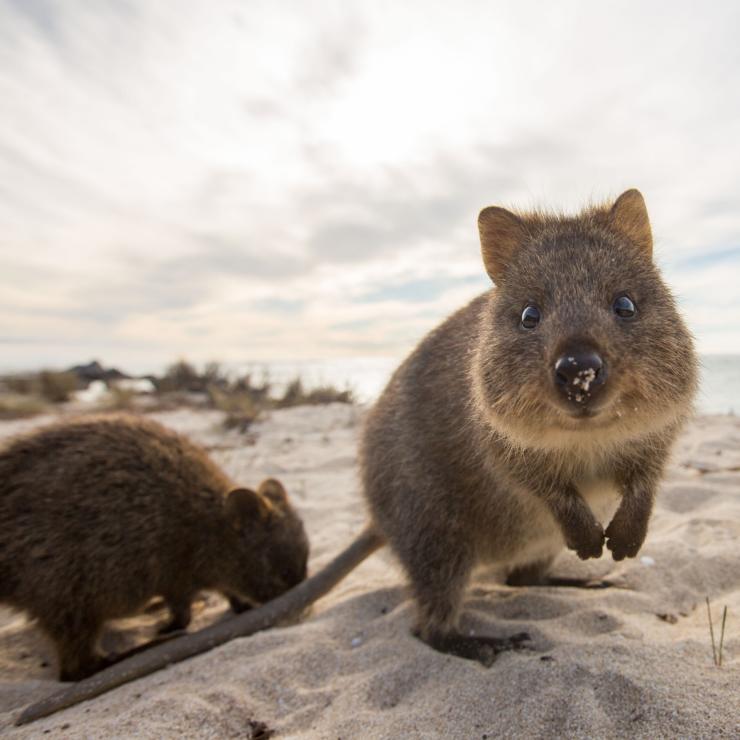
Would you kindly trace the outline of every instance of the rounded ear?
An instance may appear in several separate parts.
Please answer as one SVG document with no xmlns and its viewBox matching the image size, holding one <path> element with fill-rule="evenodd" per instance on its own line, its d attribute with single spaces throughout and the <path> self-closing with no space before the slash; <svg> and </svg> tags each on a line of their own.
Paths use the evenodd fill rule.
<svg viewBox="0 0 740 740">
<path fill-rule="evenodd" d="M 523 221 L 513 213 L 503 208 L 495 206 L 491 206 L 482 210 L 478 217 L 478 224 L 483 261 L 487 272 L 494 282 L 499 283 L 515 252 L 527 238 L 527 229 Z"/>
<path fill-rule="evenodd" d="M 281 506 L 287 503 L 288 499 L 287 493 L 283 485 L 277 480 L 273 478 L 269 478 L 262 481 L 259 486 L 258 491 L 259 494 L 265 497 L 271 502 L 280 506 Z"/>
<path fill-rule="evenodd" d="M 637 189 L 631 189 L 621 194 L 614 204 L 609 214 L 609 223 L 612 228 L 626 237 L 637 246 L 647 252 L 648 256 L 652 256 L 652 234 L 647 209 L 642 195 Z"/>
<path fill-rule="evenodd" d="M 239 488 L 230 491 L 226 498 L 225 505 L 227 518 L 232 527 L 238 531 L 242 530 L 248 523 L 258 521 L 267 521 L 272 514 L 272 507 L 269 501 L 253 490 L 244 488 Z"/>
</svg>

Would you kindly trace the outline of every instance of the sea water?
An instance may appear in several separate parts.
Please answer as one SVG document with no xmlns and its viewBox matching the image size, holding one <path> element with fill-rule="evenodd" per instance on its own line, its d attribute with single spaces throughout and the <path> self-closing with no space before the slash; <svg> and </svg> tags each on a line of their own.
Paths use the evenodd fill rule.
<svg viewBox="0 0 740 740">
<path fill-rule="evenodd" d="M 697 409 L 700 413 L 713 414 L 722 414 L 727 413 L 740 414 L 740 355 L 704 355 L 700 357 L 701 365 L 701 373 L 700 390 L 697 402 Z"/>
<path fill-rule="evenodd" d="M 349 358 L 255 363 L 239 367 L 238 372 L 250 372 L 255 383 L 266 378 L 278 393 L 293 379 L 299 376 L 307 389 L 321 385 L 331 385 L 341 390 L 351 389 L 358 401 L 367 403 L 377 398 L 402 358 L 386 357 L 355 357 Z M 698 413 L 711 414 L 740 413 L 740 355 L 702 355 L 701 360 L 701 378 L 697 407 Z"/>
</svg>

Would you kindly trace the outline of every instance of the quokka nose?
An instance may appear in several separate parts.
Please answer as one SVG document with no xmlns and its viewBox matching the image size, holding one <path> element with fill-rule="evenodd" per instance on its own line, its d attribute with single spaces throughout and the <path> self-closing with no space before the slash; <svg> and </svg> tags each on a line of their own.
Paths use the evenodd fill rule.
<svg viewBox="0 0 740 740">
<path fill-rule="evenodd" d="M 556 362 L 554 368 L 554 382 L 559 391 L 572 403 L 578 405 L 586 405 L 600 392 L 604 385 L 606 378 L 606 370 L 604 362 L 599 354 L 594 351 L 573 351 L 564 353 Z"/>
</svg>

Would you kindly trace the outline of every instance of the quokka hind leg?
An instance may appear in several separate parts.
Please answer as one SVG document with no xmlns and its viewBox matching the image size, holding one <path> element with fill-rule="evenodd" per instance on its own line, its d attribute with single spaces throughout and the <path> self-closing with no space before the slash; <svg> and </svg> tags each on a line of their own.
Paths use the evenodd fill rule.
<svg viewBox="0 0 740 740">
<path fill-rule="evenodd" d="M 414 634 L 437 651 L 476 661 L 485 666 L 490 666 L 498 653 L 519 647 L 530 638 L 528 634 L 522 633 L 505 638 L 463 635 L 458 628 L 459 613 L 474 560 L 472 554 L 467 547 L 451 545 L 449 532 L 437 537 L 433 531 L 425 531 L 424 536 L 402 556 L 410 577 L 417 604 L 418 616 Z"/>
<path fill-rule="evenodd" d="M 192 597 L 188 596 L 168 596 L 166 602 L 172 617 L 163 626 L 159 628 L 158 633 L 162 635 L 186 629 L 190 625 L 192 615 L 191 608 Z"/>
<path fill-rule="evenodd" d="M 234 596 L 230 596 L 229 599 L 229 603 L 231 608 L 234 613 L 239 614 L 245 611 L 249 610 L 253 608 L 252 604 L 244 600 Z"/>
<path fill-rule="evenodd" d="M 65 615 L 60 619 L 41 621 L 41 626 L 54 642 L 57 650 L 59 665 L 59 681 L 77 681 L 89 676 L 107 666 L 111 661 L 97 653 L 96 645 L 102 624 L 98 621 L 76 615 Z"/>
<path fill-rule="evenodd" d="M 548 580 L 548 573 L 554 559 L 554 557 L 550 557 L 542 560 L 513 568 L 509 573 L 506 579 L 506 584 L 510 586 L 528 586 L 547 585 Z"/>
</svg>

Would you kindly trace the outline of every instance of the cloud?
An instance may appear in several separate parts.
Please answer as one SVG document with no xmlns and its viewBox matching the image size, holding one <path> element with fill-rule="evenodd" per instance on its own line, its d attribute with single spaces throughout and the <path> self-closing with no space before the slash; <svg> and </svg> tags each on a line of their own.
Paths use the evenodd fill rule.
<svg viewBox="0 0 740 740">
<path fill-rule="evenodd" d="M 737 282 L 740 272 L 740 151 L 736 143 L 740 104 L 735 90 L 740 54 L 735 37 L 740 8 L 728 2 L 701 9 L 688 2 L 600 4 L 487 3 L 311 6 L 240 2 L 157 4 L 138 0 L 65 5 L 37 0 L 0 3 L 0 309 L 0 328 L 8 364 L 29 365 L 54 355 L 38 348 L 49 339 L 58 357 L 106 351 L 158 365 L 178 354 L 251 358 L 379 353 L 400 356 L 439 319 L 489 285 L 480 264 L 475 221 L 479 208 L 490 203 L 522 207 L 544 205 L 570 210 L 636 185 L 644 191 L 653 220 L 657 252 L 704 349 L 740 348 Z"/>
<path fill-rule="evenodd" d="M 264 311 L 270 313 L 276 313 L 290 315 L 294 315 L 300 312 L 305 305 L 305 301 L 277 298 L 267 298 L 252 302 L 252 307 L 258 311 Z"/>
<path fill-rule="evenodd" d="M 376 288 L 357 299 L 362 302 L 374 303 L 384 301 L 397 301 L 410 303 L 429 302 L 439 298 L 452 286 L 461 284 L 468 285 L 474 284 L 482 291 L 485 280 L 481 277 L 450 278 L 447 275 L 433 279 L 405 281 L 397 284 L 387 284 Z"/>
</svg>

